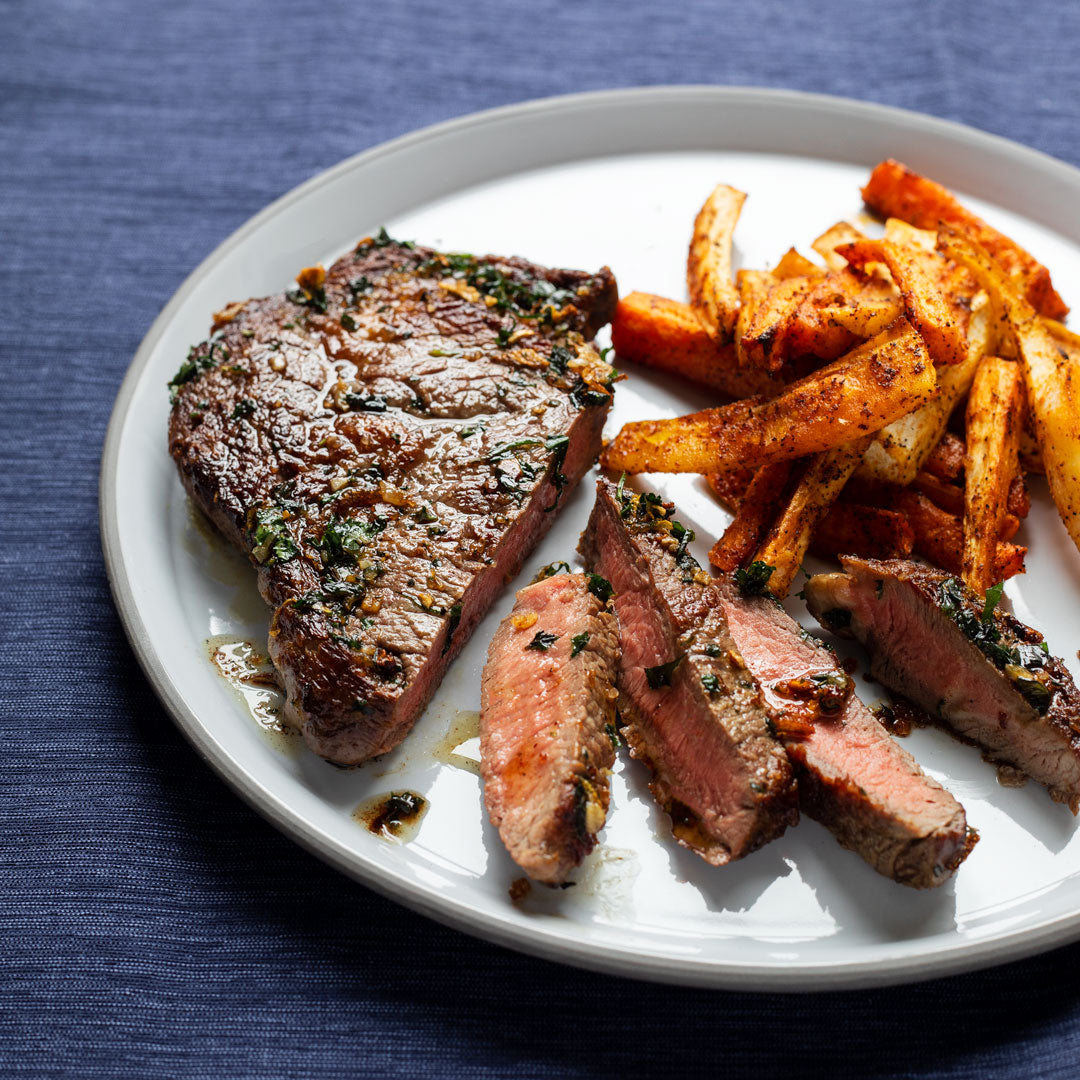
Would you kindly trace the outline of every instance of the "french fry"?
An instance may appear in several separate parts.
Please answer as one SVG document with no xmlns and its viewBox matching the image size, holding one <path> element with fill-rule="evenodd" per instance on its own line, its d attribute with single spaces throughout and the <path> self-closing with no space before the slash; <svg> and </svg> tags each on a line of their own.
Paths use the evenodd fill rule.
<svg viewBox="0 0 1080 1080">
<path fill-rule="evenodd" d="M 783 280 L 796 277 L 811 278 L 820 278 L 824 276 L 824 272 L 821 267 L 800 254 L 795 248 L 791 247 L 782 257 L 780 261 L 772 271 L 773 277 L 778 280 Z"/>
<path fill-rule="evenodd" d="M 940 368 L 937 373 L 938 393 L 934 399 L 883 429 L 868 449 L 859 471 L 860 475 L 898 484 L 909 484 L 943 438 L 949 418 L 955 406 L 968 391 L 979 362 L 987 350 L 990 333 L 989 311 L 984 293 L 975 299 L 968 327 L 967 357 L 962 363 Z"/>
<path fill-rule="evenodd" d="M 950 572 L 958 575 L 962 573 L 963 529 L 961 519 L 938 507 L 924 495 L 907 488 L 897 488 L 890 497 L 890 507 L 904 514 L 911 525 L 914 535 L 914 550 L 933 563 Z M 995 581 L 1002 581 L 1023 572 L 1027 548 L 999 540 L 995 560 Z"/>
<path fill-rule="evenodd" d="M 937 365 L 950 365 L 962 362 L 967 356 L 966 328 L 967 311 L 958 304 L 950 302 L 950 297 L 939 288 L 941 272 L 939 255 L 916 246 L 906 246 L 886 240 L 863 240 L 837 248 L 837 253 L 847 258 L 852 265 L 860 269 L 874 263 L 884 263 L 900 292 L 908 318 L 922 336 L 932 359 Z"/>
<path fill-rule="evenodd" d="M 836 248 L 841 245 L 865 238 L 865 234 L 849 222 L 841 221 L 832 226 L 813 241 L 810 246 L 823 260 L 829 270 L 836 271 L 843 270 L 847 265 L 847 260 L 836 254 Z"/>
<path fill-rule="evenodd" d="M 605 467 L 630 473 L 655 471 L 709 473 L 785 460 L 833 449 L 865 434 L 875 432 L 930 399 L 936 391 L 936 375 L 919 334 L 902 318 L 888 329 L 833 363 L 790 385 L 770 400 L 750 399 L 670 420 L 642 421 L 625 425 L 601 457 Z"/>
<path fill-rule="evenodd" d="M 737 368 L 732 345 L 719 346 L 688 305 L 654 295 L 634 292 L 619 300 L 612 324 L 612 342 L 620 359 L 644 364 L 680 375 L 729 397 L 738 398 L 756 394 L 770 396 L 783 386 L 761 370 Z"/>
<path fill-rule="evenodd" d="M 936 505 L 952 514 L 961 515 L 964 510 L 964 488 L 956 484 L 941 479 L 926 470 L 920 470 L 910 486 L 930 498 Z"/>
<path fill-rule="evenodd" d="M 745 468 L 721 473 L 711 473 L 706 478 L 709 486 L 721 506 L 731 514 L 736 514 L 747 490 L 758 470 Z"/>
<path fill-rule="evenodd" d="M 943 223 L 981 246 L 1009 277 L 1014 278 L 1027 300 L 1040 314 L 1060 320 L 1069 310 L 1054 289 L 1047 269 L 1016 243 L 968 210 L 943 186 L 914 172 L 895 160 L 886 160 L 876 166 L 861 194 L 869 207 L 886 217 L 898 217 L 922 229 L 936 229 Z"/>
<path fill-rule="evenodd" d="M 871 436 L 866 435 L 844 445 L 814 456 L 796 485 L 786 505 L 752 560 L 774 567 L 768 583 L 768 590 L 779 599 L 786 596 L 810 545 L 815 528 L 837 498 L 861 459 Z M 743 505 L 750 502 L 749 494 Z"/>
<path fill-rule="evenodd" d="M 982 594 L 996 582 L 996 547 L 1002 532 L 1012 478 L 1016 476 L 1021 404 L 1021 374 L 1014 363 L 995 357 L 987 357 L 980 363 L 968 399 L 966 417 L 966 446 L 963 526 L 962 577 L 972 590 Z"/>
<path fill-rule="evenodd" d="M 757 470 L 752 480 L 739 499 L 735 517 L 710 551 L 709 558 L 712 565 L 725 572 L 733 571 L 748 560 L 778 512 L 783 494 L 792 470 L 791 462 L 779 462 L 764 466 Z"/>
<path fill-rule="evenodd" d="M 820 557 L 833 558 L 844 555 L 883 559 L 910 557 L 914 543 L 914 533 L 906 517 L 897 511 L 856 503 L 836 502 L 816 525 L 809 550 Z"/>
<path fill-rule="evenodd" d="M 912 247 L 928 253 L 933 253 L 936 248 L 937 234 L 935 229 L 920 229 L 899 218 L 891 217 L 885 221 L 884 236 L 885 240 L 899 245 Z"/>
<path fill-rule="evenodd" d="M 966 449 L 964 440 L 949 432 L 945 432 L 925 460 L 924 465 L 926 471 L 943 480 L 955 480 L 962 474 Z"/>
<path fill-rule="evenodd" d="M 1073 541 L 1080 549 L 1080 368 L 1065 349 L 1060 348 L 1043 320 L 986 250 L 954 230 L 946 227 L 940 231 L 939 245 L 947 256 L 967 266 L 995 301 L 1005 321 L 1001 331 L 1015 341 L 1023 377 L 1026 399 L 1031 409 L 1036 435 L 1052 498 Z"/>
<path fill-rule="evenodd" d="M 740 270 L 736 276 L 736 286 L 739 299 L 739 308 L 734 332 L 736 356 L 739 368 L 751 368 L 752 362 L 743 345 L 744 340 L 750 340 L 750 328 L 755 318 L 757 310 L 765 300 L 775 280 L 768 271 Z"/>
<path fill-rule="evenodd" d="M 1011 481 L 1007 500 L 1007 511 L 1021 520 L 1027 517 L 1030 511 L 1031 502 L 1030 497 L 1023 475 L 1018 473 Z"/>
<path fill-rule="evenodd" d="M 802 276 L 777 280 L 755 306 L 749 317 L 740 328 L 739 348 L 747 363 L 775 372 L 792 353 L 786 346 L 785 339 L 792 318 L 815 284 L 815 279 Z"/>
<path fill-rule="evenodd" d="M 793 327 L 791 337 L 796 348 L 824 357 L 832 346 L 832 340 L 824 341 L 825 330 L 835 326 L 862 340 L 875 336 L 903 314 L 903 306 L 897 291 L 889 280 L 876 276 L 858 275 L 846 265 L 829 275 L 817 285 L 795 314 L 796 325 L 800 320 L 807 324 L 807 329 Z M 812 336 L 815 330 L 817 334 L 817 341 Z"/>
<path fill-rule="evenodd" d="M 732 280 L 732 255 L 733 233 L 747 195 L 722 183 L 716 187 L 702 206 L 695 220 L 687 261 L 687 281 L 691 305 L 707 328 L 721 342 L 731 341 L 738 312 L 738 296 Z"/>
<path fill-rule="evenodd" d="M 913 550 L 913 531 L 905 516 L 899 512 L 857 502 L 839 501 L 830 506 L 815 528 L 810 547 L 812 553 L 824 558 L 834 558 L 842 553 L 871 558 L 907 558 Z M 755 473 L 749 470 L 736 470 L 731 472 L 711 474 L 707 479 L 710 487 L 720 503 L 728 512 L 737 516 Z M 775 504 L 754 543 L 755 547 L 766 527 L 777 511 Z M 748 558 L 753 548 L 743 557 Z"/>
</svg>

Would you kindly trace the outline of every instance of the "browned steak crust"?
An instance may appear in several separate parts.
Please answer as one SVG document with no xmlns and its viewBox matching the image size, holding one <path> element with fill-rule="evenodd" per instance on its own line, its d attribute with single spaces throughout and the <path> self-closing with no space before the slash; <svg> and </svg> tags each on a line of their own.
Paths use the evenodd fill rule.
<svg viewBox="0 0 1080 1080">
<path fill-rule="evenodd" d="M 304 271 L 297 291 L 229 306 L 215 318 L 215 333 L 192 350 L 176 377 L 168 443 L 186 489 L 211 520 L 258 565 L 260 591 L 271 606 L 270 653 L 285 679 L 288 715 L 317 753 L 347 765 L 389 750 L 403 738 L 490 602 L 550 525 L 561 499 L 594 461 L 611 396 L 612 372 L 586 341 L 612 314 L 617 292 L 612 274 L 543 269 L 522 260 L 449 256 L 380 236 L 366 239 L 325 273 Z"/>
<path fill-rule="evenodd" d="M 815 575 L 804 588 L 810 610 L 828 629 L 857 638 L 869 651 L 872 675 L 895 692 L 906 697 L 959 736 L 980 746 L 991 760 L 1013 766 L 1046 786 L 1055 800 L 1067 803 L 1075 814 L 1080 804 L 1080 693 L 1063 661 L 1049 653 L 1041 634 L 1001 610 L 987 610 L 987 602 L 944 571 L 908 561 L 841 558 L 845 573 Z"/>
<path fill-rule="evenodd" d="M 714 585 L 685 548 L 693 534 L 672 519 L 673 508 L 652 495 L 639 496 L 605 480 L 598 481 L 596 505 L 579 546 L 584 559 L 614 587 L 622 650 L 618 675 L 619 711 L 632 754 L 652 769 L 651 791 L 671 818 L 674 838 L 715 866 L 741 857 L 775 838 L 798 820 L 797 795 L 791 767 L 782 747 L 770 733 L 768 715 L 757 686 L 734 646 Z"/>
</svg>

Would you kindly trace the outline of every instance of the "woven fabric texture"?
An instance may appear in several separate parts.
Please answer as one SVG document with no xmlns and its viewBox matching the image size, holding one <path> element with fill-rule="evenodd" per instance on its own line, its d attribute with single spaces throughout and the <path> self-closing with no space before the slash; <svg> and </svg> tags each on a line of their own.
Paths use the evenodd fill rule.
<svg viewBox="0 0 1080 1080">
<path fill-rule="evenodd" d="M 0 1075 L 8 1077 L 539 1077 L 1071 1077 L 1080 1073 L 1080 1011 L 1074 946 L 1002 968 L 896 990 L 795 997 L 672 989 L 581 972 L 486 945 L 413 914 L 338 875 L 286 840 L 230 793 L 182 740 L 139 672 L 110 601 L 97 534 L 97 470 L 108 414 L 124 371 L 150 322 L 190 270 L 223 238 L 275 197 L 346 156 L 417 127 L 482 108 L 568 91 L 642 84 L 705 83 L 791 87 L 886 102 L 973 124 L 1080 164 L 1080 6 L 1050 1 L 882 4 L 700 1 L 684 4 L 474 0 L 465 6 L 433 0 L 180 2 L 3 0 L 0 42 L 0 401 L 0 638 Z"/>
</svg>

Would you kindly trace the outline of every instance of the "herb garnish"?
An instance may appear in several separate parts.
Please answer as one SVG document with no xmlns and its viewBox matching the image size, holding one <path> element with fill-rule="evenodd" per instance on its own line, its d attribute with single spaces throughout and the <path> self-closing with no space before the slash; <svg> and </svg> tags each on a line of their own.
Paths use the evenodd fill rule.
<svg viewBox="0 0 1080 1080">
<path fill-rule="evenodd" d="M 735 583 L 744 595 L 759 595 L 766 592 L 769 580 L 776 568 L 761 561 L 754 561 L 748 567 L 736 569 L 733 576 Z"/>
<path fill-rule="evenodd" d="M 997 667 L 1005 674 L 1017 691 L 1040 713 L 1045 713 L 1052 697 L 1048 672 L 1041 679 L 1037 672 L 1044 665 L 1033 648 L 1023 645 L 1012 647 L 1002 643 L 1002 634 L 994 624 L 993 611 L 1000 599 L 1002 588 L 1000 583 L 989 588 L 984 597 L 982 617 L 978 616 L 967 604 L 964 585 L 958 580 L 950 577 L 941 582 L 939 589 L 939 606 L 943 614 L 952 619 L 964 635 Z M 1048 646 L 1043 651 L 1048 654 Z"/>
<path fill-rule="evenodd" d="M 571 569 L 568 563 L 564 561 L 558 561 L 549 564 L 541 568 L 535 576 L 534 581 L 539 581 L 556 575 L 561 572 L 570 573 Z"/>
<path fill-rule="evenodd" d="M 255 401 L 250 398 L 242 398 L 234 407 L 230 415 L 230 419 L 234 420 L 249 417 L 256 411 L 257 406 Z"/>
<path fill-rule="evenodd" d="M 718 677 L 713 673 L 706 673 L 701 676 L 701 682 L 703 687 L 710 695 L 714 695 L 719 692 L 720 688 Z"/>
<path fill-rule="evenodd" d="M 254 547 L 252 553 L 262 565 L 271 565 L 288 561 L 299 554 L 299 549 L 291 537 L 284 519 L 283 510 L 277 506 L 269 506 L 258 509 L 255 513 L 255 527 L 253 535 Z"/>
<path fill-rule="evenodd" d="M 349 391 L 344 396 L 345 403 L 352 409 L 371 412 L 384 412 L 387 408 L 386 396 L 373 394 L 367 395 Z"/>
<path fill-rule="evenodd" d="M 991 622 L 994 610 L 1001 599 L 1003 591 L 1003 582 L 999 582 L 987 588 L 984 598 L 984 606 L 981 618 L 982 623 L 987 624 Z"/>
<path fill-rule="evenodd" d="M 571 639 L 571 648 L 570 657 L 574 658 L 585 648 L 591 635 L 586 631 L 573 636 Z"/>
<path fill-rule="evenodd" d="M 332 514 L 317 545 L 321 550 L 324 565 L 339 563 L 355 562 L 364 549 L 385 526 L 385 522 L 378 518 L 368 521 L 344 520 Z"/>
<path fill-rule="evenodd" d="M 599 574 L 589 572 L 587 575 L 587 590 L 599 599 L 601 603 L 606 603 L 614 594 L 614 589 L 610 582 Z"/>
<path fill-rule="evenodd" d="M 675 670 L 685 657 L 686 653 L 681 653 L 669 662 L 644 669 L 648 685 L 653 689 L 671 685 L 671 679 Z"/>
<path fill-rule="evenodd" d="M 547 651 L 561 636 L 540 630 L 535 635 L 528 645 L 525 646 L 526 650 Z"/>
</svg>

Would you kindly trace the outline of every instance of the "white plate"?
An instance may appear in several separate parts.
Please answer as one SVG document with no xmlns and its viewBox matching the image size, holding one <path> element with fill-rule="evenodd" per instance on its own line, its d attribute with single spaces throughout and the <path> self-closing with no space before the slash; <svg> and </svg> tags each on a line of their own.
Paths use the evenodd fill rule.
<svg viewBox="0 0 1080 1080">
<path fill-rule="evenodd" d="M 401 138 L 344 162 L 275 202 L 222 244 L 182 285 L 143 341 L 119 393 L 105 447 L 101 492 L 103 544 L 115 597 L 131 641 L 155 689 L 199 753 L 258 810 L 304 846 L 369 886 L 417 910 L 483 937 L 547 957 L 641 977 L 733 987 L 806 989 L 896 982 L 996 963 L 1080 936 L 1080 845 L 1073 817 L 1038 788 L 1004 789 L 976 752 L 935 731 L 919 731 L 906 741 L 920 762 L 960 798 L 983 839 L 951 884 L 920 894 L 881 878 L 810 820 L 739 864 L 714 870 L 672 843 L 635 762 L 620 762 L 603 843 L 565 892 L 534 889 L 519 907 L 506 894 L 517 873 L 484 817 L 478 776 L 436 758 L 458 711 L 478 708 L 480 671 L 488 640 L 513 601 L 507 588 L 449 673 L 430 708 L 399 750 L 356 771 L 335 770 L 307 752 L 268 740 L 208 661 L 205 641 L 213 634 L 265 641 L 266 616 L 247 566 L 194 526 L 166 447 L 167 380 L 224 302 L 282 290 L 300 267 L 333 257 L 383 222 L 394 235 L 447 249 L 520 254 L 551 265 L 614 268 L 622 287 L 683 297 L 685 249 L 695 210 L 716 181 L 728 181 L 751 194 L 738 230 L 737 261 L 748 266 L 772 265 L 792 242 L 803 246 L 834 220 L 860 212 L 859 186 L 874 162 L 892 155 L 948 184 L 1048 265 L 1067 302 L 1080 303 L 1080 172 L 1028 149 L 955 125 L 882 107 L 792 93 L 722 88 L 659 88 L 558 98 L 472 116 Z M 1029 573 L 1006 589 L 1018 615 L 1046 632 L 1053 650 L 1077 667 L 1080 560 L 1039 485 L 1024 536 L 1030 546 Z M 628 419 L 684 413 L 708 400 L 685 385 L 636 369 L 619 389 L 609 434 Z M 411 843 L 390 843 L 357 824 L 352 811 L 368 796 L 400 788 L 422 792 L 432 805 Z M 589 477 L 525 567 L 524 582 L 540 564 L 571 556 L 592 503 Z M 702 538 L 716 536 L 726 521 L 695 478 L 678 477 L 660 484 Z"/>
</svg>

